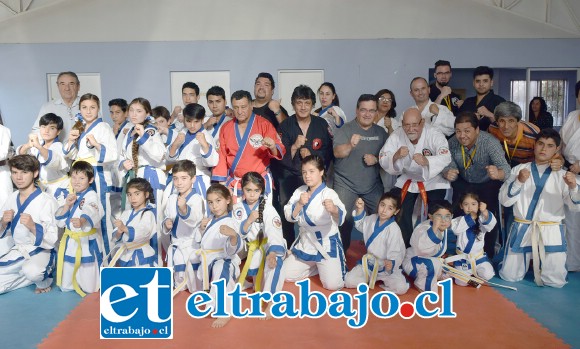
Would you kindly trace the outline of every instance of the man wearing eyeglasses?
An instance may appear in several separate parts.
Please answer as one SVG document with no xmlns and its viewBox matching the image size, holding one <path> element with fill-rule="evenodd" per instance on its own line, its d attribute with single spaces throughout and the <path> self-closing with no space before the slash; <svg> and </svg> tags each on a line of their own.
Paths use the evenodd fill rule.
<svg viewBox="0 0 580 349">
<path fill-rule="evenodd" d="M 452 161 L 447 140 L 443 134 L 433 126 L 427 124 L 417 108 L 411 107 L 404 112 L 402 120 L 402 127 L 398 129 L 390 136 L 380 152 L 380 164 L 383 169 L 390 174 L 399 176 L 392 192 L 401 195 L 401 210 L 397 219 L 406 245 L 408 248 L 413 230 L 413 212 L 417 198 L 421 197 L 422 213 L 417 219 L 419 222 L 425 219 L 428 203 L 434 200 L 444 200 L 447 190 L 450 186 L 449 182 L 443 178 L 441 172 Z"/>
<path fill-rule="evenodd" d="M 39 132 L 39 121 L 42 116 L 48 113 L 53 113 L 61 117 L 64 123 L 63 128 L 59 136 L 59 139 L 64 140 L 68 140 L 68 134 L 74 122 L 74 118 L 79 112 L 79 99 L 78 94 L 80 87 L 80 83 L 77 74 L 69 71 L 67 72 L 61 72 L 57 78 L 57 86 L 60 94 L 60 98 L 49 101 L 42 105 L 36 120 L 32 127 L 32 132 L 35 133 Z"/>
<path fill-rule="evenodd" d="M 427 81 L 421 77 L 416 77 L 411 81 L 410 88 L 410 93 L 416 104 L 416 107 L 424 118 L 427 124 L 430 124 L 446 136 L 451 136 L 454 131 L 454 116 L 450 110 L 439 105 L 431 101 L 429 97 L 430 91 Z"/>
<path fill-rule="evenodd" d="M 450 62 L 445 60 L 438 60 L 435 64 L 435 70 L 434 74 L 435 80 L 430 86 L 430 92 L 429 96 L 432 101 L 437 104 L 446 106 L 454 115 L 457 115 L 460 107 L 464 102 L 458 94 L 454 93 L 449 85 L 452 75 Z"/>
<path fill-rule="evenodd" d="M 380 168 L 378 162 L 379 151 L 387 139 L 388 135 L 384 129 L 373 122 L 377 114 L 377 99 L 374 95 L 364 94 L 358 98 L 355 119 L 345 124 L 335 133 L 334 140 L 335 172 L 334 177 L 334 189 L 345 206 L 346 214 L 345 222 L 339 228 L 345 252 L 349 248 L 352 229 L 354 224 L 352 214 L 355 201 L 360 197 L 364 200 L 367 212 L 376 212 L 378 202 L 383 192 L 383 188 L 379 173 Z"/>
</svg>

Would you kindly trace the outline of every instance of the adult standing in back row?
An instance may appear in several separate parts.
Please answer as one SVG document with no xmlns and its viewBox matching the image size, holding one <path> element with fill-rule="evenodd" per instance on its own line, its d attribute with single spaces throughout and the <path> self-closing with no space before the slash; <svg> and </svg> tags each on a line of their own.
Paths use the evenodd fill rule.
<svg viewBox="0 0 580 349">
<path fill-rule="evenodd" d="M 32 127 L 32 132 L 39 132 L 39 121 L 41 117 L 48 113 L 53 113 L 61 117 L 64 125 L 59 137 L 60 140 L 64 142 L 68 139 L 68 135 L 71 128 L 75 122 L 75 118 L 79 111 L 79 98 L 78 94 L 80 87 L 80 83 L 77 75 L 73 72 L 68 71 L 59 73 L 56 84 L 59 92 L 60 98 L 51 100 L 43 104 L 35 121 Z"/>
<path fill-rule="evenodd" d="M 476 91 L 476 96 L 467 98 L 461 107 L 459 113 L 469 111 L 475 113 L 479 119 L 479 128 L 483 131 L 487 131 L 490 125 L 495 121 L 494 110 L 496 106 L 505 101 L 505 99 L 500 96 L 495 94 L 492 88 L 493 86 L 493 82 L 494 72 L 492 68 L 485 66 L 479 66 L 474 70 L 473 77 L 473 85 Z"/>
<path fill-rule="evenodd" d="M 334 189 L 345 206 L 346 212 L 346 220 L 339 228 L 345 252 L 350 245 L 351 232 L 354 224 L 352 216 L 352 211 L 356 200 L 359 196 L 364 200 L 367 212 L 376 212 L 378 202 L 383 192 L 383 188 L 379 173 L 378 155 L 388 136 L 384 129 L 373 122 L 377 113 L 377 99 L 374 95 L 364 94 L 358 98 L 356 109 L 356 118 L 337 130 L 334 139 L 335 172 L 334 177 Z"/>
</svg>

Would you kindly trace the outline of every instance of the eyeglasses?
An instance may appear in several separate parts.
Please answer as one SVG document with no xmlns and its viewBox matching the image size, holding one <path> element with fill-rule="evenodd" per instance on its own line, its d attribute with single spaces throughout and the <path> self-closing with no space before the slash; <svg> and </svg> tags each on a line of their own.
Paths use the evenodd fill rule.
<svg viewBox="0 0 580 349">
<path fill-rule="evenodd" d="M 434 214 L 433 217 L 434 219 L 438 219 L 444 221 L 451 221 L 452 219 L 452 215 L 448 215 Z"/>
<path fill-rule="evenodd" d="M 383 103 L 391 103 L 392 101 L 392 99 L 391 98 L 379 97 L 378 100 Z"/>
<path fill-rule="evenodd" d="M 377 112 L 377 110 L 375 109 L 366 109 L 362 108 L 364 109 L 359 109 L 359 111 L 361 114 L 365 114 L 369 113 L 373 114 Z"/>
</svg>

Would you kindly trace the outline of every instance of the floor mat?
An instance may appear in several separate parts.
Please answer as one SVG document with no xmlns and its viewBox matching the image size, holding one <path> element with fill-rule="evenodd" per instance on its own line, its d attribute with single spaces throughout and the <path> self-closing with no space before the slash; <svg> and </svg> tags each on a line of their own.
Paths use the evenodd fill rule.
<svg viewBox="0 0 580 349">
<path fill-rule="evenodd" d="M 578 295 L 580 295 L 580 272 L 568 273 L 568 284 L 561 289 L 549 287 L 539 287 L 534 283 L 533 276 L 533 271 L 530 271 L 522 281 L 517 283 L 508 283 L 504 281 L 497 281 L 518 287 L 518 292 L 514 292 L 507 290 L 499 290 L 502 294 L 519 308 L 523 310 L 530 316 L 534 318 L 555 333 L 574 348 L 580 348 L 580 331 L 578 331 L 578 320 L 580 320 Z"/>
<path fill-rule="evenodd" d="M 80 303 L 81 297 L 73 292 L 62 292 L 54 287 L 50 292 L 42 294 L 35 294 L 34 291 L 37 286 L 33 285 L 28 287 L 0 295 L 0 338 L 2 338 L 0 347 L 13 349 L 28 348 L 33 348 L 66 317 L 68 313 Z"/>
<path fill-rule="evenodd" d="M 422 319 L 417 316 L 407 321 L 398 316 L 390 319 L 379 319 L 372 316 L 364 328 L 356 330 L 347 327 L 345 319 L 333 319 L 327 316 L 317 319 L 274 319 L 266 321 L 255 319 L 234 319 L 223 329 L 214 329 L 210 327 L 212 319 L 191 319 L 185 310 L 185 302 L 190 293 L 182 292 L 174 300 L 174 338 L 170 340 L 99 340 L 99 294 L 89 295 L 38 347 L 45 349 L 59 349 L 64 347 L 94 348 L 98 347 L 117 348 L 184 348 L 194 346 L 204 348 L 229 348 L 245 343 L 242 347 L 265 348 L 318 348 L 322 346 L 337 348 L 376 348 L 388 345 L 411 348 L 420 347 L 439 348 L 453 346 L 466 346 L 470 348 L 489 348 L 491 343 L 506 348 L 567 348 L 565 343 L 505 298 L 495 289 L 484 287 L 479 289 L 454 287 L 454 301 L 453 310 L 459 315 L 454 319 Z M 354 242 L 347 257 L 350 267 L 363 250 L 359 242 Z M 331 293 L 323 289 L 318 278 L 312 277 L 312 289 L 327 295 Z M 413 301 L 419 293 L 413 289 L 401 297 L 401 301 Z M 297 294 L 297 286 L 288 282 L 283 289 Z M 374 289 L 371 295 L 381 290 Z"/>
</svg>

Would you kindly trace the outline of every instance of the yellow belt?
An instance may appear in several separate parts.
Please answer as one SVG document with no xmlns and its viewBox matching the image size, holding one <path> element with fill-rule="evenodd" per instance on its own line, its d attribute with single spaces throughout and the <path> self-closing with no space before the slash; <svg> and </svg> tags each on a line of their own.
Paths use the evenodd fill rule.
<svg viewBox="0 0 580 349">
<path fill-rule="evenodd" d="M 379 267 L 379 263 L 381 260 L 372 254 L 367 252 L 362 258 L 362 263 L 364 274 L 365 279 L 365 283 L 368 283 L 370 289 L 373 289 L 377 279 Z M 373 260 L 374 266 L 369 276 L 368 265 L 369 260 Z"/>
<path fill-rule="evenodd" d="M 39 182 L 44 185 L 48 185 L 60 182 L 61 181 L 69 179 L 70 178 L 66 175 L 64 176 L 54 180 L 48 181 L 40 180 Z"/>
<path fill-rule="evenodd" d="M 117 251 L 112 258 L 110 263 L 107 263 L 108 258 L 110 254 L 106 256 L 103 261 L 103 267 L 110 266 L 114 267 L 124 252 L 130 250 L 137 250 L 135 249 L 141 248 L 148 245 L 150 241 L 145 241 L 147 242 L 137 243 L 124 243 L 120 245 Z"/>
<path fill-rule="evenodd" d="M 544 285 L 541 279 L 541 264 L 543 264 L 545 260 L 545 247 L 540 233 L 543 226 L 558 225 L 562 224 L 560 222 L 540 221 L 533 221 L 515 218 L 515 222 L 531 225 L 532 227 L 532 254 L 534 273 L 534 278 L 535 282 L 539 287 Z"/>
<path fill-rule="evenodd" d="M 208 292 L 210 288 L 209 283 L 209 265 L 207 261 L 207 258 L 208 254 L 213 253 L 217 253 L 225 251 L 222 249 L 199 249 L 194 252 L 197 255 L 201 255 L 201 265 L 203 273 L 203 290 Z M 182 284 L 187 281 L 184 277 L 184 282 L 183 280 Z M 179 289 L 179 286 L 184 287 L 180 284 L 177 289 Z"/>
<path fill-rule="evenodd" d="M 91 235 L 96 234 L 97 230 L 94 228 L 87 232 L 74 232 L 68 229 L 66 229 L 59 245 L 58 257 L 57 270 L 57 286 L 62 286 L 62 276 L 66 246 L 66 243 L 69 237 L 76 242 L 77 246 L 75 254 L 75 259 L 73 273 L 72 277 L 73 287 L 76 292 L 82 297 L 86 296 L 86 293 L 83 292 L 79 286 L 76 277 L 76 275 L 81 264 L 82 254 L 81 241 L 79 240 L 83 237 L 87 237 Z"/>
<path fill-rule="evenodd" d="M 257 275 L 256 275 L 254 287 L 255 291 L 260 292 L 261 288 L 265 264 L 265 246 L 267 243 L 267 237 L 260 242 L 259 240 L 254 240 L 248 243 L 248 254 L 246 260 L 246 262 L 238 280 L 238 282 L 243 288 L 244 281 L 245 281 L 253 258 L 254 252 L 258 249 L 262 250 L 262 255 Z"/>
</svg>

